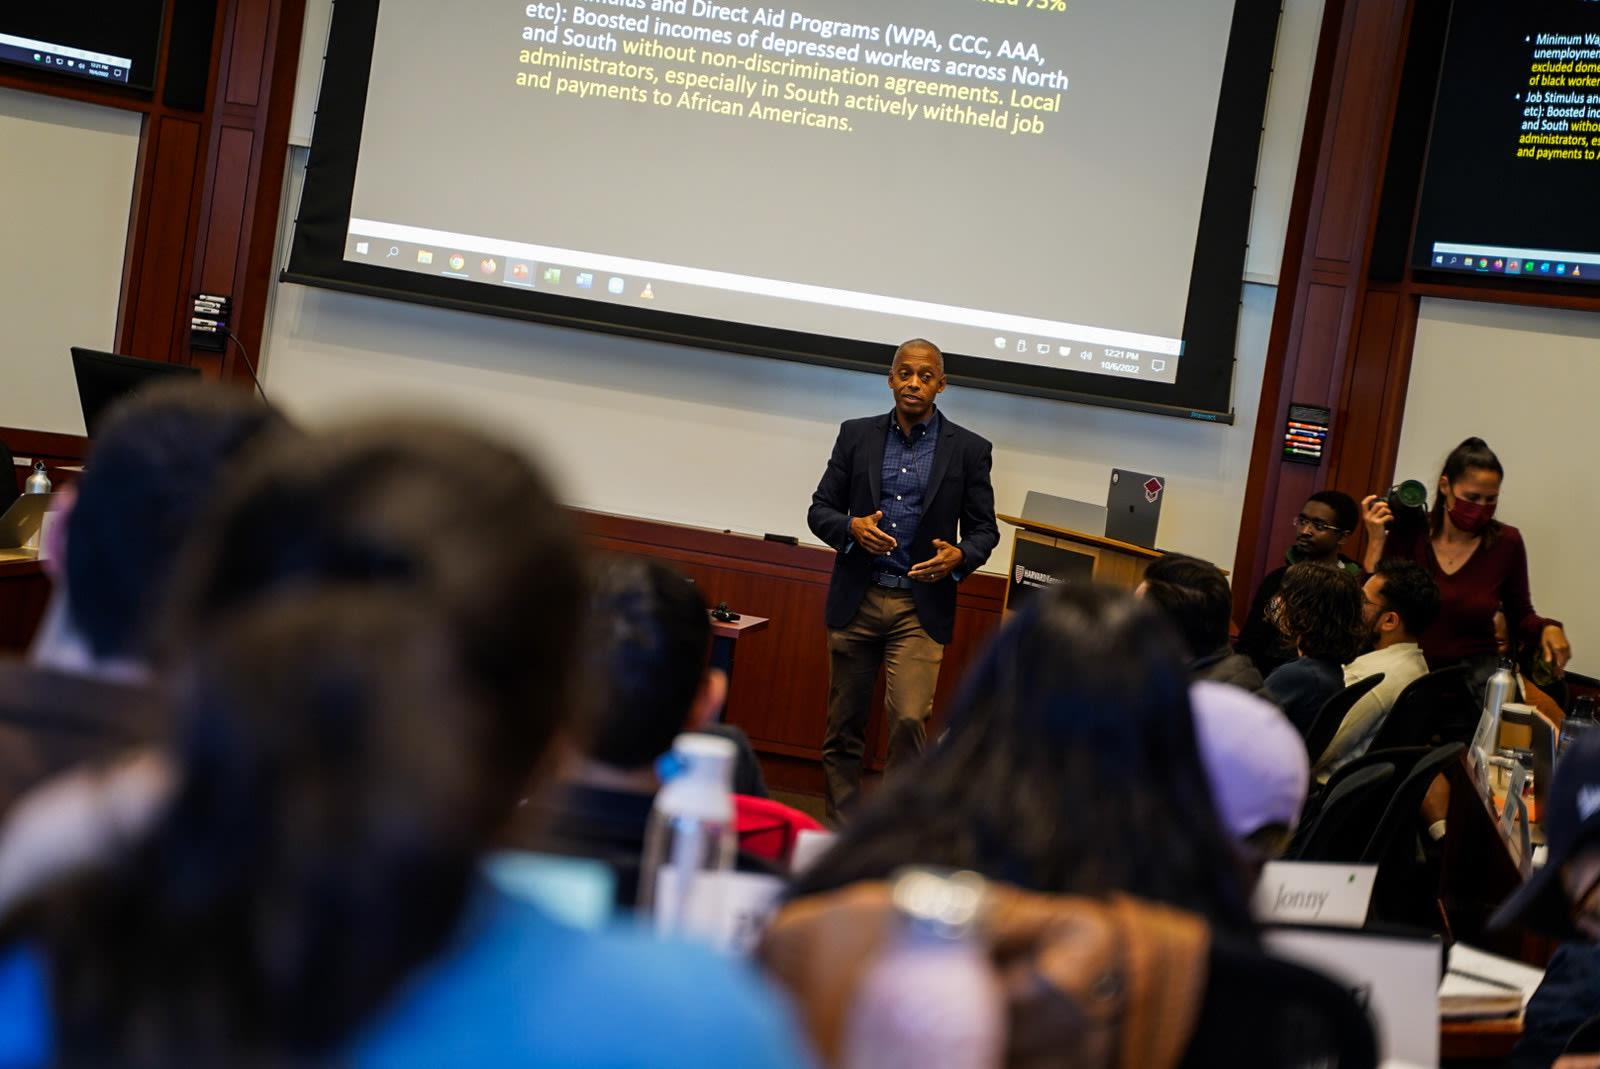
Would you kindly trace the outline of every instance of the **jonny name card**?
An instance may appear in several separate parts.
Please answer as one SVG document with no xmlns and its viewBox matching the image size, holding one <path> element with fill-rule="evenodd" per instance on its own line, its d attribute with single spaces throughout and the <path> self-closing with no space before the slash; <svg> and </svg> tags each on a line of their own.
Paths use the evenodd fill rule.
<svg viewBox="0 0 1600 1069">
<path fill-rule="evenodd" d="M 1373 865 L 1275 861 L 1265 864 L 1254 898 L 1253 911 L 1258 922 L 1271 925 L 1317 925 L 1333 927 L 1359 928 L 1365 923 L 1377 868 Z"/>
</svg>

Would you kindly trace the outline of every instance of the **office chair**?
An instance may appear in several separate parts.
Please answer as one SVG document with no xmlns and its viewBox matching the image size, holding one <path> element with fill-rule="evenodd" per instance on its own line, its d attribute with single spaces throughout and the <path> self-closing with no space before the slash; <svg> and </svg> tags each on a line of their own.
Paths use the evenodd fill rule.
<svg viewBox="0 0 1600 1069">
<path fill-rule="evenodd" d="M 1455 741 L 1468 742 L 1476 728 L 1481 710 L 1469 684 L 1470 666 L 1456 665 L 1432 672 L 1412 682 L 1401 692 L 1371 746 L 1371 750 L 1416 746 L 1434 746 Z"/>
<path fill-rule="evenodd" d="M 1353 863 L 1358 861 L 1389 801 L 1389 782 L 1394 778 L 1394 766 L 1386 763 L 1374 763 L 1347 777 L 1329 793 L 1309 826 L 1302 825 L 1303 833 L 1298 833 L 1287 854 L 1291 860 Z"/>
<path fill-rule="evenodd" d="M 1358 701 L 1376 687 L 1385 678 L 1385 674 L 1380 672 L 1357 681 L 1327 699 L 1317 713 L 1306 736 L 1306 746 L 1311 766 L 1315 767 L 1350 711 Z"/>
</svg>

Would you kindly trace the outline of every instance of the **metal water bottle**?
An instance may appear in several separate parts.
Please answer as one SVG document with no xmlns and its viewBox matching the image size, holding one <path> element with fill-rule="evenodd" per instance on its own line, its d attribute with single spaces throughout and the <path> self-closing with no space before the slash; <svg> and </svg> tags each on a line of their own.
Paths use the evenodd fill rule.
<svg viewBox="0 0 1600 1069">
<path fill-rule="evenodd" d="M 50 494 L 52 485 L 43 460 L 35 460 L 33 471 L 24 483 L 24 493 L 29 495 L 36 494 Z M 36 529 L 33 534 L 29 535 L 23 548 L 37 552 L 40 548 L 41 534 Z"/>
<path fill-rule="evenodd" d="M 892 893 L 897 928 L 880 956 L 868 969 L 858 986 L 845 1034 L 842 1069 L 999 1069 L 1005 1062 L 1007 1014 L 1002 987 L 982 939 L 987 884 L 973 872 L 946 873 L 913 867 L 895 875 Z"/>
<path fill-rule="evenodd" d="M 1516 681 L 1508 661 L 1502 659 L 1500 665 L 1485 683 L 1483 710 L 1472 743 L 1473 759 L 1482 767 L 1486 767 L 1488 759 L 1498 751 L 1502 707 L 1510 696 Z"/>
<path fill-rule="evenodd" d="M 52 485 L 43 460 L 36 460 L 31 474 L 24 482 L 24 494 L 47 494 L 51 492 Z"/>
</svg>

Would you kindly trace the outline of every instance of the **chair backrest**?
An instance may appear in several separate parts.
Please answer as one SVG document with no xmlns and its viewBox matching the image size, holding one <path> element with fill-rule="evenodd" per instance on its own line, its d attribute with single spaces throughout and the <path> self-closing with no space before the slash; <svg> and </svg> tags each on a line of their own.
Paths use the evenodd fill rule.
<svg viewBox="0 0 1600 1069">
<path fill-rule="evenodd" d="M 1409 841 L 1401 838 L 1400 833 L 1415 822 L 1424 796 L 1432 783 L 1465 749 L 1465 745 L 1457 742 L 1435 748 L 1419 760 L 1391 794 L 1388 804 L 1360 858 L 1362 863 L 1379 864 L 1391 853 L 1391 847 L 1397 844 L 1405 846 L 1404 854 L 1410 856 Z"/>
<path fill-rule="evenodd" d="M 1372 750 L 1423 745 L 1430 746 L 1456 741 L 1469 741 L 1479 718 L 1479 702 L 1470 689 L 1470 665 L 1456 665 L 1432 672 L 1412 682 L 1401 692 L 1371 746 Z"/>
<path fill-rule="evenodd" d="M 1394 778 L 1394 766 L 1386 763 L 1373 763 L 1346 777 L 1328 795 L 1307 832 L 1291 850 L 1293 860 L 1355 863 L 1359 859 L 1387 805 L 1389 794 L 1389 782 Z"/>
<path fill-rule="evenodd" d="M 1329 796 L 1334 793 L 1345 779 L 1371 766 L 1386 763 L 1394 766 L 1396 779 L 1403 779 L 1417 761 L 1431 751 L 1429 747 L 1406 747 L 1377 751 L 1371 750 L 1334 771 L 1327 782 L 1319 786 L 1314 785 L 1303 808 L 1296 841 L 1303 840 Z"/>
<path fill-rule="evenodd" d="M 1306 746 L 1311 766 L 1315 766 L 1342 724 L 1346 716 L 1358 701 L 1385 679 L 1385 673 L 1378 672 L 1361 679 L 1329 697 L 1318 711 L 1306 736 Z"/>
<path fill-rule="evenodd" d="M 1419 848 L 1421 821 L 1418 816 L 1424 797 L 1437 777 L 1458 759 L 1466 748 L 1459 742 L 1423 751 L 1425 755 L 1407 772 L 1402 773 L 1359 861 L 1378 866 L 1370 903 L 1369 922 L 1406 926 L 1448 934 L 1448 924 L 1440 908 L 1440 882 L 1437 868 Z"/>
<path fill-rule="evenodd" d="M 771 799 L 735 794 L 734 798 L 737 835 L 741 850 L 785 867 L 790 865 L 796 840 L 801 831 L 822 830 L 822 825 L 806 813 Z"/>
<path fill-rule="evenodd" d="M 1208 957 L 1209 975 L 1199 1018 L 1182 1065 L 1195 1067 L 1224 1065 L 1244 1069 L 1289 1066 L 1323 1066 L 1341 1069 L 1371 1069 L 1379 1064 L 1378 1042 L 1372 1018 L 1357 997 L 1343 985 L 1317 971 L 1220 938 L 1214 941 Z"/>
<path fill-rule="evenodd" d="M 1371 765 L 1387 763 L 1394 767 L 1396 779 L 1403 779 L 1416 763 L 1432 751 L 1429 746 L 1391 748 L 1382 750 L 1370 750 L 1361 757 L 1342 767 L 1332 775 L 1324 788 L 1324 796 L 1336 788 L 1343 779 Z"/>
</svg>

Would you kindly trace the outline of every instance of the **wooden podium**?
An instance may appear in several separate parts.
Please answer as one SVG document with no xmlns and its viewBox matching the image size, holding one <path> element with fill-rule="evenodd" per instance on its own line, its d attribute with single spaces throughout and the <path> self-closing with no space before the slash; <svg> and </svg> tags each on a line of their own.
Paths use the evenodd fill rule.
<svg viewBox="0 0 1600 1069">
<path fill-rule="evenodd" d="M 1018 608 L 1033 591 L 1060 582 L 1092 582 L 1132 590 L 1138 586 L 1150 562 L 1165 555 L 1159 551 L 1094 535 L 1056 527 L 1019 517 L 1000 515 L 999 519 L 1016 526 L 1005 606 L 1007 611 Z"/>
</svg>

